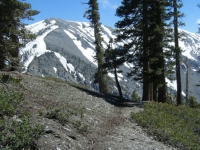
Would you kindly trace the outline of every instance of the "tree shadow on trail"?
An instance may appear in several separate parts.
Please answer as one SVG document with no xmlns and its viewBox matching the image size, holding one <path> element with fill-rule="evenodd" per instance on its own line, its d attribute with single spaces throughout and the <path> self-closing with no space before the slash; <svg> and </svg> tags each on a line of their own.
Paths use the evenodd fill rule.
<svg viewBox="0 0 200 150">
<path fill-rule="evenodd" d="M 142 102 L 132 101 L 134 100 L 130 100 L 123 98 L 122 100 L 119 96 L 111 95 L 112 94 L 103 95 L 95 91 L 90 90 L 85 88 L 79 87 L 72 85 L 70 85 L 82 91 L 87 93 L 88 95 L 95 96 L 95 97 L 104 99 L 105 101 L 115 106 L 120 107 L 132 107 L 136 106 L 140 107 L 144 104 Z"/>
</svg>

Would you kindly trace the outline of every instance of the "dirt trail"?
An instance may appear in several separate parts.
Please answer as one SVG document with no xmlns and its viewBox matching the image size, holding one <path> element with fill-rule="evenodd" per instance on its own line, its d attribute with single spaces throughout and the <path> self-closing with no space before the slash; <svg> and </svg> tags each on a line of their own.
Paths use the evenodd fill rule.
<svg viewBox="0 0 200 150">
<path fill-rule="evenodd" d="M 148 136 L 139 126 L 130 119 L 130 113 L 135 112 L 142 111 L 142 109 L 137 107 L 117 107 L 105 101 L 105 99 L 97 94 L 76 88 L 65 83 L 61 83 L 50 80 L 44 80 L 44 79 L 27 75 L 13 73 L 12 76 L 16 76 L 22 78 L 21 84 L 22 86 L 18 90 L 22 91 L 27 102 L 23 109 L 27 109 L 32 115 L 32 122 L 44 125 L 46 133 L 36 142 L 39 150 L 175 150 L 175 148 L 170 147 L 154 140 L 153 137 Z M 59 119 L 47 119 L 46 114 L 50 111 L 49 108 L 54 108 L 59 109 L 61 113 L 63 111 L 64 117 L 67 117 L 67 121 L 61 124 Z"/>
<path fill-rule="evenodd" d="M 109 117 L 105 118 L 103 124 L 99 126 L 101 129 L 100 134 L 101 135 L 96 138 L 97 139 L 92 148 L 95 150 L 147 150 L 174 150 L 176 149 L 154 140 L 153 137 L 148 136 L 137 124 L 132 121 L 134 120 L 130 120 L 130 112 L 134 112 L 143 111 L 139 108 L 135 107 L 130 108 L 130 107 L 125 108 L 123 107 L 114 107 Z M 98 133 L 94 134 L 97 135 Z"/>
</svg>

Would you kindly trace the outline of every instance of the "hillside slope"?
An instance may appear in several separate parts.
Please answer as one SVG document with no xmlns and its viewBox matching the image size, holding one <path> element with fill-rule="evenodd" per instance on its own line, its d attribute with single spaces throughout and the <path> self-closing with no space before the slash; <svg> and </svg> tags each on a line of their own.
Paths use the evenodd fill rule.
<svg viewBox="0 0 200 150">
<path fill-rule="evenodd" d="M 20 108 L 30 112 L 31 118 L 31 122 L 41 124 L 45 129 L 45 134 L 41 136 L 36 143 L 39 150 L 64 150 L 68 149 L 73 150 L 101 150 L 105 149 L 110 150 L 144 150 L 148 149 L 171 150 L 175 150 L 175 148 L 169 147 L 161 143 L 154 140 L 153 137 L 149 137 L 139 126 L 130 119 L 130 112 L 134 111 L 135 112 L 142 111 L 142 109 L 137 107 L 117 107 L 107 102 L 104 97 L 102 97 L 98 94 L 76 86 L 76 87 L 54 78 L 47 79 L 14 72 L 8 73 L 3 71 L 3 74 L 8 74 L 16 78 L 20 78 L 21 80 L 20 84 L 16 84 L 6 83 L 6 87 L 10 89 L 15 89 L 23 93 L 26 103 Z M 1 86 L 5 86 L 1 84 Z"/>
</svg>

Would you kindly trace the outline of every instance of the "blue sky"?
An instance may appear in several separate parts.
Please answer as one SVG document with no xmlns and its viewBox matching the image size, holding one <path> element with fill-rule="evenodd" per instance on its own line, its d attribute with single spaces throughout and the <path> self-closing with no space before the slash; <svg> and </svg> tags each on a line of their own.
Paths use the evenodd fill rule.
<svg viewBox="0 0 200 150">
<path fill-rule="evenodd" d="M 41 13 L 36 16 L 34 16 L 34 21 L 27 22 L 29 23 L 29 24 L 53 17 L 59 18 L 65 20 L 84 22 L 88 22 L 88 20 L 84 18 L 83 17 L 84 12 L 86 11 L 88 6 L 81 3 L 85 3 L 89 1 L 87 0 L 26 0 L 26 2 L 31 4 L 33 9 L 39 10 L 40 12 Z M 200 3 L 200 0 L 182 0 L 184 5 L 181 11 L 184 12 L 185 16 L 182 20 L 186 25 L 185 27 L 181 27 L 181 28 L 191 32 L 197 32 L 198 24 L 198 20 L 200 24 L 200 8 L 197 7 L 197 4 Z M 101 20 L 100 20 L 102 24 L 109 26 L 114 27 L 115 22 L 117 22 L 120 18 L 116 17 L 115 15 L 115 11 L 118 6 L 120 6 L 122 0 L 98 0 L 99 4 L 99 8 Z"/>
</svg>

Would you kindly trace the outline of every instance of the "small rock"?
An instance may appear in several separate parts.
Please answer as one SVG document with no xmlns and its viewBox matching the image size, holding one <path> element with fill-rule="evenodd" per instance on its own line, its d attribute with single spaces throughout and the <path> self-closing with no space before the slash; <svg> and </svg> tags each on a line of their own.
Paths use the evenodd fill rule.
<svg viewBox="0 0 200 150">
<path fill-rule="evenodd" d="M 62 129 L 64 129 L 69 132 L 71 132 L 71 130 L 65 127 Z"/>
<path fill-rule="evenodd" d="M 50 134 L 51 133 L 55 133 L 53 130 L 49 129 L 45 129 L 45 133 Z"/>
<path fill-rule="evenodd" d="M 53 135 L 57 138 L 61 138 L 62 137 L 58 134 L 55 134 Z"/>
<path fill-rule="evenodd" d="M 69 135 L 70 138 L 74 140 L 78 139 L 74 136 L 73 135 Z"/>
</svg>

